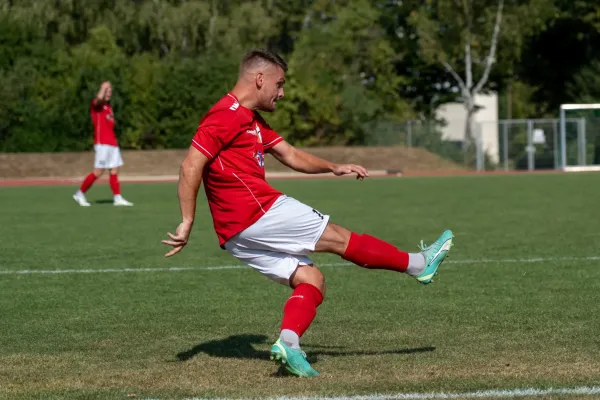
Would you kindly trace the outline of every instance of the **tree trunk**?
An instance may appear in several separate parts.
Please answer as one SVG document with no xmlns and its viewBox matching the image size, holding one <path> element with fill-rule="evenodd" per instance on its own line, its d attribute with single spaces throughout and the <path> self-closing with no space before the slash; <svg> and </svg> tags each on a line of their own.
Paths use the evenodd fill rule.
<svg viewBox="0 0 600 400">
<path fill-rule="evenodd" d="M 218 17 L 217 0 L 211 0 L 211 16 L 209 21 L 208 36 L 206 46 L 209 50 L 210 49 L 214 46 L 215 25 Z"/>
<path fill-rule="evenodd" d="M 464 139 L 462 148 L 463 152 L 463 158 L 465 166 L 470 166 L 474 165 L 475 158 L 475 154 L 473 152 L 474 146 L 473 133 L 473 118 L 476 112 L 474 101 L 472 97 L 465 102 L 466 114 Z"/>
</svg>

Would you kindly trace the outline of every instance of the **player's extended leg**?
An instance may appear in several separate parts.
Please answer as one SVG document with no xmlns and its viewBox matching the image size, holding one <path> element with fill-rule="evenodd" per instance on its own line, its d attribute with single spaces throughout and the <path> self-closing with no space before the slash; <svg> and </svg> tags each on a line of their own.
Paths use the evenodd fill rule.
<svg viewBox="0 0 600 400">
<path fill-rule="evenodd" d="M 367 234 L 357 234 L 333 223 L 329 223 L 315 248 L 316 252 L 327 252 L 339 255 L 343 258 L 365 268 L 374 269 L 384 269 L 407 273 L 423 284 L 430 283 L 438 268 L 445 258 L 452 245 L 453 233 L 449 230 L 444 231 L 433 244 L 424 247 L 421 242 L 421 253 L 409 253 L 401 251 L 391 244 Z"/>
<path fill-rule="evenodd" d="M 120 190 L 120 184 L 118 178 L 118 168 L 112 168 L 110 171 L 109 183 L 114 196 L 113 204 L 116 206 L 133 206 L 133 203 L 129 202 L 122 197 Z"/>
<path fill-rule="evenodd" d="M 290 286 L 295 289 L 285 304 L 280 336 L 271 349 L 271 359 L 281 363 L 291 374 L 302 377 L 318 376 L 318 372 L 311 367 L 307 360 L 306 355 L 301 349 L 299 341 L 314 319 L 317 313 L 317 307 L 322 303 L 325 290 L 325 284 L 323 274 L 313 265 L 300 265 L 290 278 Z"/>
<path fill-rule="evenodd" d="M 86 199 L 85 194 L 93 184 L 103 173 L 105 169 L 98 168 L 94 168 L 94 170 L 84 178 L 79 190 L 73 195 L 73 199 L 81 206 L 87 207 L 91 205 Z"/>
</svg>

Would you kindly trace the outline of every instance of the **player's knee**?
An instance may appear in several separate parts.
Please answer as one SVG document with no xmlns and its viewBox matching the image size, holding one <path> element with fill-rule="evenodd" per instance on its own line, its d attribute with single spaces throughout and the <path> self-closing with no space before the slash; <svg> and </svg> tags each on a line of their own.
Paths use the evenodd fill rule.
<svg viewBox="0 0 600 400">
<path fill-rule="evenodd" d="M 345 252 L 349 242 L 351 234 L 351 232 L 345 228 L 335 224 L 329 223 L 315 247 L 315 252 L 324 252 L 333 253 L 342 256 Z"/>
<path fill-rule="evenodd" d="M 113 175 L 117 175 L 118 173 L 118 168 L 113 168 L 111 169 L 110 170 L 110 174 Z"/>
<path fill-rule="evenodd" d="M 320 270 L 313 265 L 308 266 L 299 266 L 292 276 L 290 280 L 290 286 L 295 287 L 302 283 L 307 283 L 312 285 L 318 288 L 321 292 L 324 297 L 325 295 L 326 288 L 324 276 Z"/>
<path fill-rule="evenodd" d="M 96 168 L 95 168 L 93 172 L 93 173 L 97 178 L 101 176 L 104 173 L 104 169 Z"/>
</svg>

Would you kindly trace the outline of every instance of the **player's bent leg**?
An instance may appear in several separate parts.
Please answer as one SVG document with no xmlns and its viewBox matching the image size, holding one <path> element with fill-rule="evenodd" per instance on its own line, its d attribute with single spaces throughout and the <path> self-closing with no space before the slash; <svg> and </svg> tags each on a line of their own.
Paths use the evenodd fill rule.
<svg viewBox="0 0 600 400">
<path fill-rule="evenodd" d="M 271 358 L 283 366 L 290 373 L 299 376 L 314 376 L 318 374 L 312 369 L 299 345 L 299 339 L 316 316 L 316 309 L 323 299 L 323 294 L 325 287 L 323 275 L 313 264 L 311 259 L 303 255 L 291 254 L 286 252 L 257 249 L 256 236 L 247 234 L 238 234 L 225 243 L 226 250 L 236 258 L 248 265 L 273 281 L 293 287 L 294 291 L 284 306 L 284 313 L 280 337 L 271 349 Z M 256 230 L 260 235 L 261 229 Z"/>
<path fill-rule="evenodd" d="M 424 284 L 430 283 L 438 268 L 444 260 L 452 244 L 453 235 L 451 231 L 446 231 L 429 247 L 422 246 L 421 253 L 410 253 L 402 251 L 391 244 L 370 235 L 354 233 L 336 224 L 329 223 L 315 247 L 315 251 L 322 252 L 327 252 L 339 255 L 344 259 L 364 268 L 373 269 L 382 269 L 406 273 L 414 277 L 420 282 Z"/>
<path fill-rule="evenodd" d="M 271 349 L 271 359 L 281 364 L 291 374 L 302 377 L 318 376 L 318 372 L 311 367 L 304 352 L 300 348 L 299 339 L 309 327 L 317 313 L 317 307 L 322 303 L 325 290 L 325 284 L 323 274 L 313 265 L 299 265 L 290 278 L 289 282 L 294 291 L 285 304 L 280 336 Z"/>
<path fill-rule="evenodd" d="M 120 185 L 118 177 L 118 168 L 111 168 L 110 173 L 109 182 L 114 198 L 113 204 L 116 206 L 133 206 L 133 203 L 126 200 L 122 197 L 120 190 Z"/>
</svg>

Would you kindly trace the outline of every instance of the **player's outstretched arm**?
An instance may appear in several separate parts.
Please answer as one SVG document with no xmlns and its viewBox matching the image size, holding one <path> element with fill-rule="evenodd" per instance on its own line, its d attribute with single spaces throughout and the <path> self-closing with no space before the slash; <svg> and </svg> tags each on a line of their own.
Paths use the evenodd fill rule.
<svg viewBox="0 0 600 400">
<path fill-rule="evenodd" d="M 164 255 L 169 257 L 180 252 L 187 243 L 189 238 L 195 217 L 197 195 L 201 182 L 203 170 L 209 160 L 206 156 L 196 149 L 191 146 L 186 157 L 181 164 L 179 177 L 178 192 L 182 221 L 177 228 L 174 234 L 168 233 L 170 240 L 164 240 L 161 242 L 174 248 Z"/>
<path fill-rule="evenodd" d="M 274 157 L 283 164 L 297 171 L 309 174 L 324 173 L 331 172 L 338 176 L 355 173 L 357 174 L 357 179 L 363 179 L 369 176 L 367 171 L 363 166 L 352 164 L 336 164 L 296 148 L 285 141 L 281 141 L 268 150 Z"/>
</svg>

